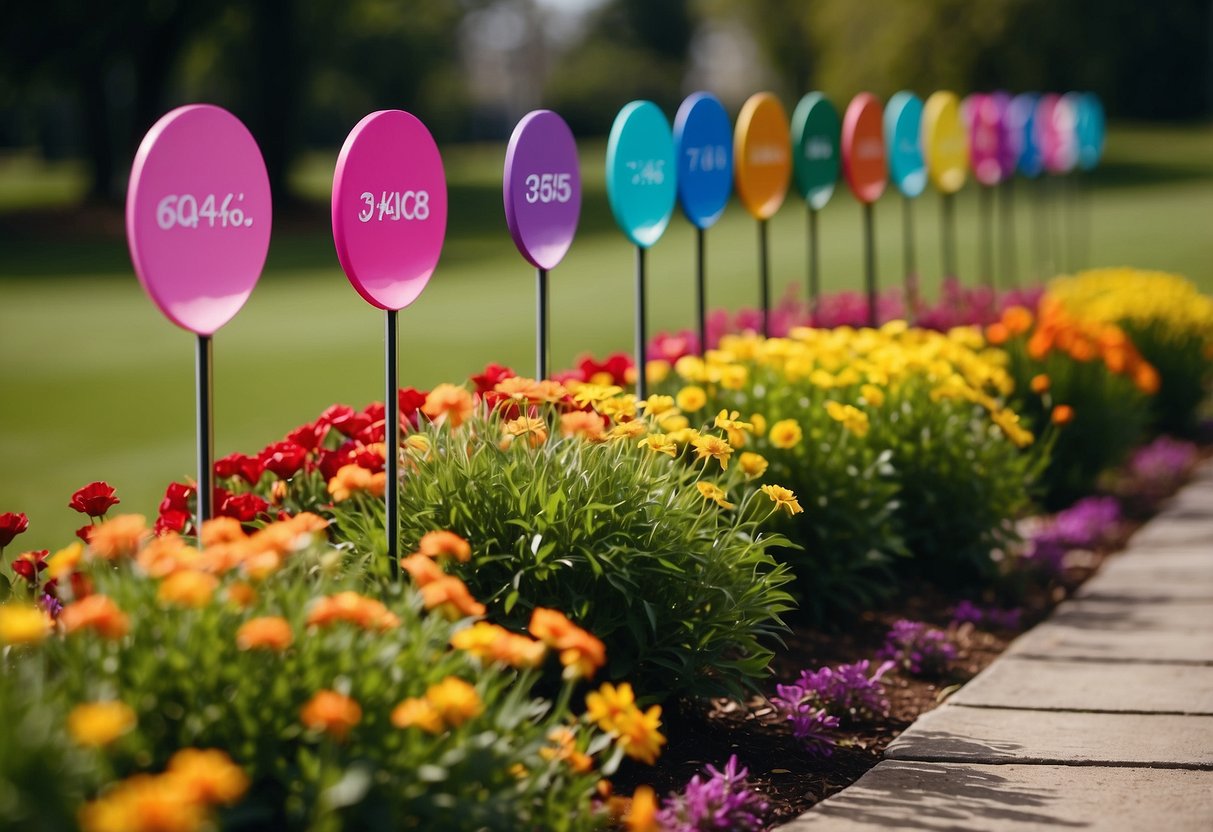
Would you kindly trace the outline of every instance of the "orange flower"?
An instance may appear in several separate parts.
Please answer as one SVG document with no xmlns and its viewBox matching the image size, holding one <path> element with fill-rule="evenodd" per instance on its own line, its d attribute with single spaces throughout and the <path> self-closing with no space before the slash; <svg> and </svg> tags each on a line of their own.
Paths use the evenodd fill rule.
<svg viewBox="0 0 1213 832">
<path fill-rule="evenodd" d="M 483 704 L 475 688 L 464 680 L 454 676 L 448 676 L 441 682 L 432 686 L 426 691 L 425 699 L 448 727 L 457 727 L 478 716 L 483 712 Z"/>
<path fill-rule="evenodd" d="M 154 538 L 134 556 L 142 571 L 150 577 L 159 579 L 186 568 L 192 563 L 198 560 L 199 552 L 188 546 L 176 532 L 170 532 Z"/>
<path fill-rule="evenodd" d="M 439 423 L 448 419 L 452 428 L 457 428 L 472 415 L 473 401 L 471 394 L 462 387 L 444 383 L 437 386 L 427 396 L 421 411 L 433 421 Z"/>
<path fill-rule="evenodd" d="M 561 434 L 566 437 L 580 437 L 592 442 L 601 442 L 605 440 L 603 419 L 599 414 L 587 411 L 573 411 L 560 415 L 560 426 Z"/>
<path fill-rule="evenodd" d="M 293 643 L 293 633 L 289 622 L 278 616 L 267 616 L 250 619 L 239 627 L 236 636 L 237 647 L 241 650 L 266 649 L 280 653 Z"/>
<path fill-rule="evenodd" d="M 986 331 L 986 339 L 988 343 L 995 346 L 999 346 L 1006 343 L 1009 339 L 1011 334 L 1006 325 L 1000 322 L 996 322 L 987 326 Z"/>
<path fill-rule="evenodd" d="M 226 589 L 226 595 L 228 602 L 238 608 L 244 609 L 250 606 L 255 602 L 257 595 L 256 591 L 250 584 L 238 581 L 228 585 Z"/>
<path fill-rule="evenodd" d="M 301 721 L 309 729 L 325 733 L 340 741 L 345 739 L 351 729 L 361 721 L 362 710 L 358 703 L 351 698 L 331 690 L 320 690 L 302 708 L 300 714 Z"/>
<path fill-rule="evenodd" d="M 547 425 L 544 419 L 525 416 L 521 416 L 515 419 L 505 422 L 502 426 L 502 430 L 505 435 L 507 442 L 511 442 L 516 438 L 526 436 L 531 447 L 537 447 L 543 444 L 548 439 Z"/>
<path fill-rule="evenodd" d="M 390 717 L 392 724 L 396 727 L 402 729 L 417 727 L 430 734 L 439 734 L 445 729 L 441 717 L 431 704 L 425 698 L 408 698 L 399 703 L 393 710 Z"/>
<path fill-rule="evenodd" d="M 67 720 L 68 733 L 77 744 L 88 747 L 102 747 L 112 743 L 135 727 L 136 723 L 136 714 L 129 706 L 119 701 L 85 703 L 75 706 L 69 714 Z"/>
<path fill-rule="evenodd" d="M 478 621 L 470 627 L 462 629 L 451 635 L 451 645 L 456 649 L 463 650 L 484 660 L 497 662 L 518 668 L 537 667 L 542 661 L 546 652 L 546 644 L 515 634 L 498 625 L 483 621 Z"/>
<path fill-rule="evenodd" d="M 1014 336 L 1027 332 L 1032 327 L 1033 316 L 1030 310 L 1021 306 L 1010 306 L 1003 312 L 1001 321 L 1009 335 Z"/>
<path fill-rule="evenodd" d="M 92 554 L 107 560 L 113 560 L 123 557 L 133 556 L 140 546 L 150 535 L 144 516 L 128 514 L 117 516 L 93 527 L 89 537 L 89 546 Z"/>
<path fill-rule="evenodd" d="M 1051 419 L 1054 424 L 1061 426 L 1069 424 L 1074 419 L 1074 411 L 1071 406 L 1064 404 L 1059 404 L 1054 407 L 1052 411 Z"/>
<path fill-rule="evenodd" d="M 578 627 L 559 611 L 537 607 L 532 614 L 529 629 L 534 636 L 554 649 L 560 651 L 560 659 L 565 668 L 565 676 L 569 678 L 591 678 L 596 670 L 605 664 L 605 646 L 601 641 L 582 628 Z"/>
<path fill-rule="evenodd" d="M 343 591 L 334 595 L 323 597 L 315 601 L 307 617 L 307 626 L 326 626 L 339 621 L 351 623 L 365 630 L 385 631 L 399 625 L 399 619 L 380 602 L 352 591 Z"/>
<path fill-rule="evenodd" d="M 658 802 L 654 790 L 645 784 L 636 787 L 624 820 L 625 826 L 628 832 L 661 832 L 661 828 L 658 818 Z"/>
<path fill-rule="evenodd" d="M 410 574 L 414 582 L 419 588 L 445 577 L 445 573 L 432 559 L 422 554 L 419 553 L 400 559 L 400 567 Z"/>
<path fill-rule="evenodd" d="M 471 547 L 467 540 L 450 531 L 432 531 L 423 535 L 418 545 L 418 553 L 430 558 L 438 559 L 444 557 L 450 557 L 461 563 L 467 563 L 471 558 Z"/>
<path fill-rule="evenodd" d="M 1148 395 L 1154 395 L 1159 391 L 1161 382 L 1159 374 L 1153 366 L 1143 360 L 1134 370 L 1133 379 L 1135 386 L 1142 392 Z"/>
<path fill-rule="evenodd" d="M 576 736 L 568 727 L 558 727 L 549 732 L 548 738 L 554 745 L 544 747 L 539 750 L 540 756 L 549 761 L 567 761 L 570 767 L 575 773 L 583 774 L 591 770 L 593 766 L 593 759 L 576 748 Z"/>
<path fill-rule="evenodd" d="M 336 502 L 342 502 L 348 499 L 356 493 L 366 493 L 374 497 L 383 497 L 386 485 L 386 475 L 383 471 L 374 473 L 353 463 L 340 468 L 334 476 L 328 483 L 327 490 Z"/>
<path fill-rule="evenodd" d="M 203 522 L 201 529 L 201 544 L 205 547 L 210 547 L 218 544 L 239 542 L 247 537 L 240 522 L 232 517 L 219 517 Z"/>
<path fill-rule="evenodd" d="M 80 828 L 86 832 L 191 832 L 206 828 L 207 822 L 206 807 L 195 800 L 184 779 L 171 775 L 137 774 L 121 782 L 81 808 L 78 817 Z"/>
<path fill-rule="evenodd" d="M 69 634 L 82 629 L 90 629 L 107 638 L 114 639 L 122 639 L 130 630 L 129 619 L 110 598 L 104 595 L 92 595 L 68 605 L 62 611 L 59 618 L 64 627 L 65 632 Z"/>
<path fill-rule="evenodd" d="M 1052 335 L 1048 330 L 1042 329 L 1037 329 L 1028 340 L 1027 347 L 1028 355 L 1033 359 L 1038 361 L 1043 359 L 1051 349 L 1053 345 L 1053 339 Z"/>
<path fill-rule="evenodd" d="M 244 795 L 249 786 L 249 779 L 242 769 L 222 750 L 186 748 L 175 752 L 168 762 L 167 775 L 176 779 L 191 795 L 195 802 L 211 805 L 233 805 Z"/>
<path fill-rule="evenodd" d="M 1049 376 L 1043 373 L 1033 376 L 1030 382 L 1030 389 L 1038 395 L 1042 395 L 1050 389 L 1051 383 Z"/>
<path fill-rule="evenodd" d="M 422 596 L 425 607 L 430 610 L 436 609 L 454 620 L 460 617 L 472 617 L 484 615 L 486 607 L 474 599 L 463 581 L 453 576 L 445 575 L 421 587 Z"/>
<path fill-rule="evenodd" d="M 182 570 L 172 574 L 161 583 L 157 593 L 157 598 L 161 603 L 177 605 L 192 608 L 200 608 L 209 604 L 219 583 L 218 579 L 213 575 L 192 570 Z"/>
<path fill-rule="evenodd" d="M 509 399 L 517 401 L 538 401 L 538 383 L 535 379 L 514 376 L 502 380 L 495 385 L 494 391 Z"/>
</svg>

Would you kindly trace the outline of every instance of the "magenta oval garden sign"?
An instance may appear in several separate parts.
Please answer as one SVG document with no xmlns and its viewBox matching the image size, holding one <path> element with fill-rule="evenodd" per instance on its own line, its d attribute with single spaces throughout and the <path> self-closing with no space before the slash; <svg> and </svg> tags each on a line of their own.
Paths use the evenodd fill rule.
<svg viewBox="0 0 1213 832">
<path fill-rule="evenodd" d="M 447 193 L 443 163 L 435 141 L 423 123 L 411 114 L 398 110 L 386 110 L 368 114 L 350 131 L 337 160 L 332 191 L 332 223 L 334 242 L 339 261 L 354 288 L 368 303 L 385 310 L 400 310 L 414 301 L 426 287 L 441 254 L 447 222 Z"/>
<path fill-rule="evenodd" d="M 265 165 L 257 144 L 242 122 L 223 108 L 203 104 L 180 107 L 160 118 L 144 137 L 133 162 L 126 203 L 126 230 L 131 257 L 138 279 L 155 304 L 172 322 L 199 335 L 211 336 L 242 308 L 259 278 L 266 259 L 272 222 L 271 194 Z"/>
<path fill-rule="evenodd" d="M 559 115 L 549 110 L 537 110 L 526 115 L 517 125 L 511 137 L 506 154 L 503 183 L 503 198 L 507 224 L 518 250 L 535 268 L 551 270 L 562 260 L 573 241 L 579 220 L 581 201 L 581 185 L 576 144 L 570 128 Z"/>
</svg>

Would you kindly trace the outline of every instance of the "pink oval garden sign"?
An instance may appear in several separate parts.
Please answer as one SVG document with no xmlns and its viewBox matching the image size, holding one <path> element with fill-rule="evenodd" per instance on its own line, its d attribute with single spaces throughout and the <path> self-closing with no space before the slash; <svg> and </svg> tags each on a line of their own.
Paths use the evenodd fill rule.
<svg viewBox="0 0 1213 832">
<path fill-rule="evenodd" d="M 418 118 L 401 110 L 386 110 L 368 114 L 351 131 L 340 153 L 335 170 L 332 197 L 332 224 L 334 241 L 339 261 L 354 288 L 371 304 L 385 310 L 400 310 L 414 301 L 426 287 L 441 254 L 446 228 L 448 202 L 442 158 L 430 133 Z"/>
<path fill-rule="evenodd" d="M 146 133 L 133 162 L 126 203 L 126 230 L 131 257 L 139 280 L 155 304 L 174 323 L 199 335 L 209 336 L 229 321 L 243 306 L 259 278 L 268 252 L 272 215 L 271 193 L 265 165 L 257 144 L 242 122 L 224 109 L 211 105 L 190 105 L 168 112 Z"/>
</svg>

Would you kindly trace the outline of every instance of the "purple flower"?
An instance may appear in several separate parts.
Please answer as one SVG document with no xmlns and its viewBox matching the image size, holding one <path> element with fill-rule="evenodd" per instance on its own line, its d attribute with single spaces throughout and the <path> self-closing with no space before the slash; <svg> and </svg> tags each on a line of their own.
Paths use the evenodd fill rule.
<svg viewBox="0 0 1213 832">
<path fill-rule="evenodd" d="M 38 603 L 48 615 L 53 619 L 57 619 L 62 610 L 63 606 L 59 599 L 50 593 L 44 593 Z"/>
<path fill-rule="evenodd" d="M 886 641 L 879 654 L 880 658 L 892 660 L 898 666 L 915 675 L 926 676 L 938 676 L 947 670 L 948 666 L 957 656 L 956 648 L 946 632 L 931 627 L 925 623 L 903 619 L 896 621 L 886 637 Z"/>
<path fill-rule="evenodd" d="M 768 804 L 747 780 L 749 769 L 740 766 L 736 755 L 731 755 L 722 771 L 709 764 L 703 774 L 696 774 L 687 784 L 682 794 L 672 793 L 657 818 L 661 828 L 667 832 L 707 832 L 712 829 L 727 832 L 756 832 L 765 826 L 763 818 L 768 810 Z"/>
<path fill-rule="evenodd" d="M 1127 482 L 1120 491 L 1140 506 L 1148 509 L 1178 489 L 1188 475 L 1197 457 L 1197 447 L 1191 443 L 1162 436 L 1147 445 L 1136 450 L 1125 467 L 1125 478 Z"/>
<path fill-rule="evenodd" d="M 881 679 L 895 664 L 890 661 L 884 662 L 869 677 L 870 661 L 863 660 L 855 663 L 803 671 L 795 685 L 777 685 L 778 696 L 771 700 L 786 713 L 790 715 L 808 710 L 823 709 L 830 714 L 850 720 L 864 720 L 887 715 L 890 706 Z"/>
<path fill-rule="evenodd" d="M 969 623 L 980 624 L 985 616 L 982 608 L 967 600 L 962 600 L 956 606 L 953 611 L 952 619 L 954 624 Z"/>
</svg>

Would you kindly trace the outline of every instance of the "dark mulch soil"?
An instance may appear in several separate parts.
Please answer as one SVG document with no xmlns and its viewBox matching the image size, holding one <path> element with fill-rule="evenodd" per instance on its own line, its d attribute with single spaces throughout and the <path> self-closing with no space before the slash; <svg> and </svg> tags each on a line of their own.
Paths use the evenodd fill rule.
<svg viewBox="0 0 1213 832">
<path fill-rule="evenodd" d="M 988 631 L 965 624 L 955 630 L 959 656 L 947 678 L 921 679 L 897 670 L 884 676 L 891 706 L 887 719 L 847 729 L 844 741 L 828 759 L 817 759 L 806 754 L 792 734 L 790 726 L 761 695 L 742 702 L 720 698 L 707 703 L 669 702 L 662 717 L 669 743 L 655 767 L 626 763 L 613 780 L 619 793 L 630 793 L 637 784 L 649 784 L 661 796 L 680 789 L 709 763 L 720 767 L 732 753 L 750 770 L 750 780 L 772 806 L 768 822 L 772 826 L 788 821 L 857 780 L 879 761 L 885 748 L 921 714 L 938 706 L 953 692 L 991 663 L 1019 633 L 1034 625 L 1094 572 L 1106 553 L 1084 553 L 1052 587 L 1031 589 L 1019 603 L 1023 611 L 1022 628 L 1016 631 Z M 772 664 L 773 675 L 763 692 L 773 696 L 776 684 L 795 681 L 801 670 L 868 659 L 873 661 L 894 621 L 903 618 L 925 621 L 941 628 L 949 627 L 952 609 L 963 597 L 978 602 L 986 599 L 945 593 L 936 588 L 922 587 L 902 599 L 836 622 L 828 629 L 795 623 Z"/>
</svg>

